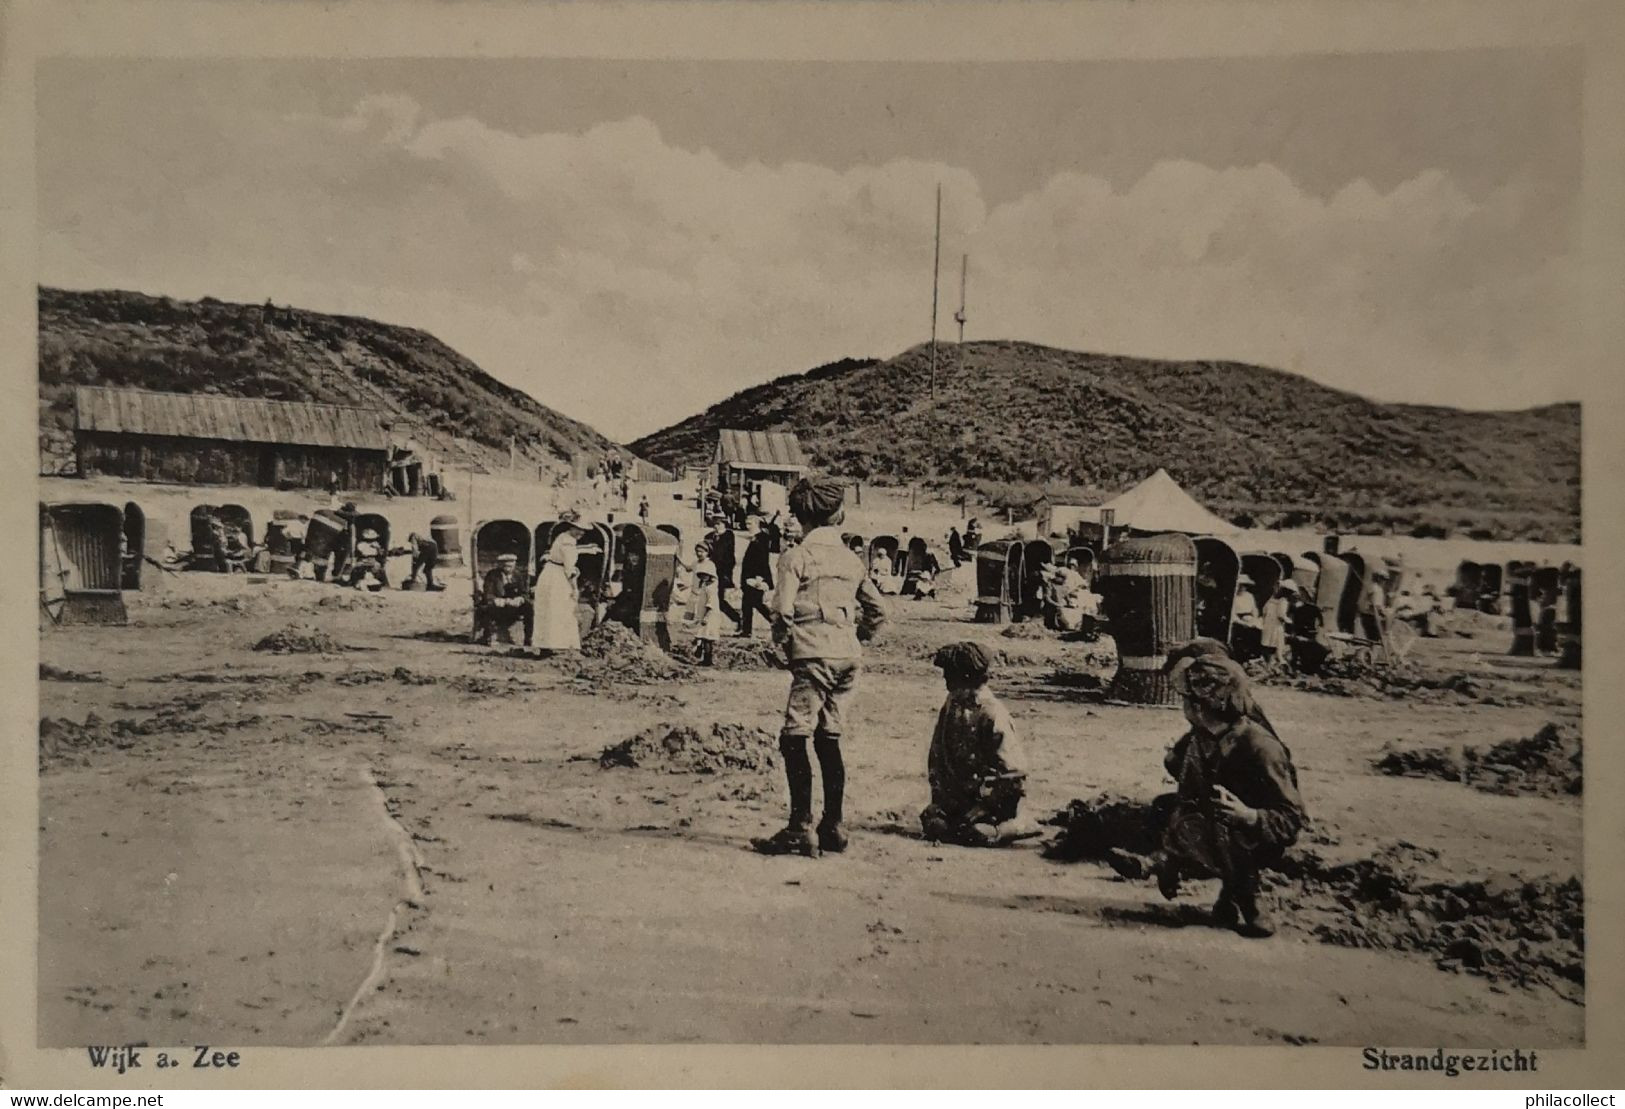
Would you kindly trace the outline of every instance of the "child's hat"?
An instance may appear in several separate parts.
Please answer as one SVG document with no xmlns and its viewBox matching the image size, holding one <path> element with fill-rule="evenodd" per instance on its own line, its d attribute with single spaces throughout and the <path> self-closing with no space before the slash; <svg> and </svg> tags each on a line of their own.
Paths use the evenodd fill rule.
<svg viewBox="0 0 1625 1109">
<path fill-rule="evenodd" d="M 933 664 L 947 673 L 970 677 L 987 674 L 991 666 L 991 657 L 983 646 L 973 641 L 961 641 L 941 647 L 933 658 Z"/>
<path fill-rule="evenodd" d="M 714 563 L 708 560 L 704 560 L 696 564 L 694 572 L 696 577 L 709 577 L 713 579 L 717 578 L 717 571 Z"/>
</svg>

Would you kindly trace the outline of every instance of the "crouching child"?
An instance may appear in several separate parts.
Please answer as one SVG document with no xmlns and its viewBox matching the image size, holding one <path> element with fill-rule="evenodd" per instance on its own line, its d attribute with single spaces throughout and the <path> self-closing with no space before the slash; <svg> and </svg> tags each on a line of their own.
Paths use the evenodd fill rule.
<svg viewBox="0 0 1625 1109">
<path fill-rule="evenodd" d="M 789 507 L 804 534 L 801 542 L 780 557 L 773 603 L 774 641 L 784 649 L 792 679 L 780 740 L 790 798 L 788 825 L 770 837 L 753 840 L 753 847 L 762 854 L 814 856 L 818 852 L 840 853 L 848 842 L 843 826 L 845 770 L 841 744 L 861 664 L 861 644 L 869 641 L 886 621 L 885 607 L 862 562 L 845 545 L 837 527 L 844 521 L 844 485 L 834 481 L 803 479 L 788 493 Z M 809 738 L 819 761 L 824 803 L 815 845 L 812 826 L 812 769 L 808 751 Z"/>
<path fill-rule="evenodd" d="M 1261 892 L 1260 871 L 1277 864 L 1308 822 L 1291 755 L 1253 699 L 1245 671 L 1226 654 L 1190 653 L 1170 668 L 1190 729 L 1169 753 L 1164 765 L 1178 783 L 1164 833 L 1162 850 L 1147 858 L 1113 850 L 1107 861 L 1126 878 L 1155 877 L 1165 898 L 1176 897 L 1183 877 L 1218 877 L 1222 887 L 1212 915 L 1215 923 L 1254 938 L 1270 937 L 1276 929 Z"/>
<path fill-rule="evenodd" d="M 942 671 L 948 694 L 939 714 L 927 759 L 932 802 L 921 814 L 922 833 L 928 840 L 980 847 L 1000 846 L 1038 834 L 1038 829 L 1017 813 L 1025 792 L 1025 760 L 1017 733 L 1007 709 L 988 687 L 990 656 L 981 645 L 968 641 L 948 645 L 939 651 L 933 661 Z"/>
</svg>

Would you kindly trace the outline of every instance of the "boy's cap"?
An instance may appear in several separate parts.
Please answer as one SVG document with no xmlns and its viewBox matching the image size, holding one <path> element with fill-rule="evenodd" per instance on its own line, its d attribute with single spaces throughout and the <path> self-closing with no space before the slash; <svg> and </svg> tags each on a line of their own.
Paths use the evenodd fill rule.
<svg viewBox="0 0 1625 1109">
<path fill-rule="evenodd" d="M 829 478 L 804 478 L 795 485 L 788 495 L 788 502 L 792 512 L 799 516 L 827 516 L 841 508 L 844 502 L 845 484 Z"/>
<path fill-rule="evenodd" d="M 941 647 L 933 658 L 933 664 L 946 672 L 965 675 L 987 675 L 991 666 L 991 657 L 984 647 L 973 641 L 961 641 Z"/>
</svg>

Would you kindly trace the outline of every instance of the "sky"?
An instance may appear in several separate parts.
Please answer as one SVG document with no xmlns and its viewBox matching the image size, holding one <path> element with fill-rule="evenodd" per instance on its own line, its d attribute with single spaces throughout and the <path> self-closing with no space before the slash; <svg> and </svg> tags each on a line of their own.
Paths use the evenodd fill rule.
<svg viewBox="0 0 1625 1109">
<path fill-rule="evenodd" d="M 1582 370 L 1576 322 L 1581 121 L 1578 55 L 1534 49 L 1307 57 L 1014 63 L 730 62 L 433 59 L 353 61 L 64 59 L 41 63 L 36 84 L 41 283 L 286 304 L 424 328 L 539 401 L 624 440 L 667 426 L 748 385 L 847 356 L 888 357 L 930 336 L 934 189 L 943 186 L 941 336 L 953 338 L 961 255 L 969 255 L 967 339 L 1018 339 L 1110 353 L 1260 362 L 1382 400 L 1508 408 L 1577 398 Z"/>
</svg>

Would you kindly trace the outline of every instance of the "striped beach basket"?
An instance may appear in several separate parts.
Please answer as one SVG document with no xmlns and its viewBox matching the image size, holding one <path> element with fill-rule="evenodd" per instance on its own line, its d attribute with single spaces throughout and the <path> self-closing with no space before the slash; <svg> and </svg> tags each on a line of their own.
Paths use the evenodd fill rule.
<svg viewBox="0 0 1625 1109">
<path fill-rule="evenodd" d="M 1194 637 L 1194 609 L 1196 549 L 1191 539 L 1178 533 L 1122 540 L 1107 549 L 1101 557 L 1098 581 L 1104 612 L 1117 647 L 1119 666 L 1112 682 L 1110 696 L 1126 703 L 1153 705 L 1176 705 L 1180 699 L 1170 679 L 1161 672 L 1170 649 Z"/>
</svg>

